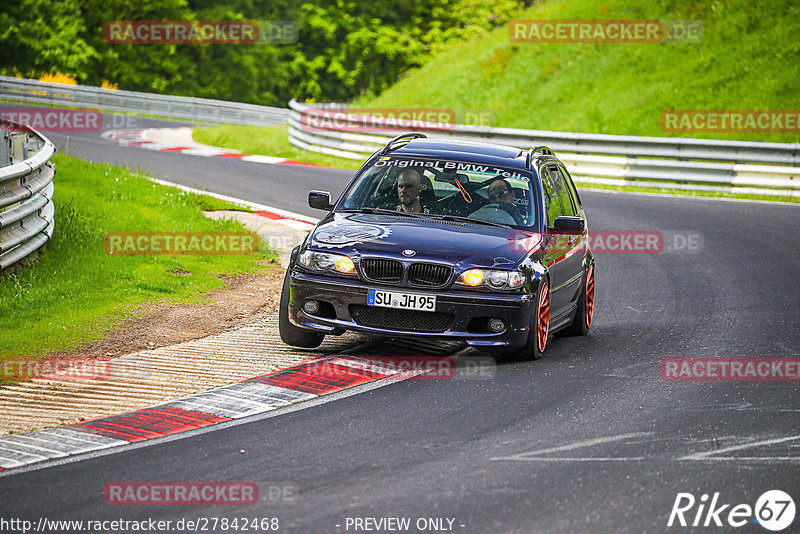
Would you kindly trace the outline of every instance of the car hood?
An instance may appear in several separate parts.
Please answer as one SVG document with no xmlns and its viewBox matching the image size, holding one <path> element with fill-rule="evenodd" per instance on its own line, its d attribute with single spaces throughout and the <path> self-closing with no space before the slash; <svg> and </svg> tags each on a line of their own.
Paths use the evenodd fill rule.
<svg viewBox="0 0 800 534">
<path fill-rule="evenodd" d="M 309 242 L 314 249 L 342 253 L 352 257 L 365 256 L 393 257 L 417 261 L 427 261 L 452 264 L 457 267 L 479 267 L 512 268 L 533 249 L 541 244 L 541 234 L 485 225 L 430 219 L 415 218 L 399 215 L 335 213 L 325 218 L 312 232 Z M 412 256 L 404 255 L 403 251 L 415 251 Z"/>
</svg>

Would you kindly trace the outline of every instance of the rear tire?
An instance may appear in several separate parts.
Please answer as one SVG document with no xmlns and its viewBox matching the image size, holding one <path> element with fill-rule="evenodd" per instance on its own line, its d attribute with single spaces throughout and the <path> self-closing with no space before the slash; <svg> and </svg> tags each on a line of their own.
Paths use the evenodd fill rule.
<svg viewBox="0 0 800 534">
<path fill-rule="evenodd" d="M 549 286 L 547 280 L 543 278 L 540 283 L 536 296 L 536 301 L 534 313 L 532 314 L 528 337 L 526 344 L 510 354 L 513 359 L 522 360 L 536 360 L 542 357 L 547 345 L 549 330 L 549 315 L 550 307 Z"/>
<path fill-rule="evenodd" d="M 582 336 L 588 333 L 593 320 L 594 304 L 594 263 L 591 263 L 585 276 L 582 290 L 579 299 L 578 305 L 573 322 L 570 326 L 563 330 L 564 335 L 571 336 Z"/>
<path fill-rule="evenodd" d="M 279 310 L 279 330 L 280 336 L 283 342 L 292 346 L 304 348 L 314 348 L 319 346 L 324 339 L 324 335 L 304 330 L 296 326 L 290 322 L 289 317 L 290 283 L 290 269 L 287 269 L 282 288 Z"/>
</svg>

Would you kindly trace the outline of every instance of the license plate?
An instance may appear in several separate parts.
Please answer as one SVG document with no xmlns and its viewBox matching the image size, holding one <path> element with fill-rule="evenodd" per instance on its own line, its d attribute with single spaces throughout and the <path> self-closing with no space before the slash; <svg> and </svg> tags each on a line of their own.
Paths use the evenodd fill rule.
<svg viewBox="0 0 800 534">
<path fill-rule="evenodd" d="M 435 311 L 436 305 L 436 295 L 424 295 L 372 289 L 368 290 L 368 305 L 392 308 L 411 309 L 427 311 Z"/>
</svg>

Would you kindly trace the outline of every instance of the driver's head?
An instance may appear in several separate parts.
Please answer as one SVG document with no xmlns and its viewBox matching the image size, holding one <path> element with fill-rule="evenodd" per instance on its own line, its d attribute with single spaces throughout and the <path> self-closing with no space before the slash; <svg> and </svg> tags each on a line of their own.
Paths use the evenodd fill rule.
<svg viewBox="0 0 800 534">
<path fill-rule="evenodd" d="M 509 183 L 505 179 L 497 178 L 488 186 L 488 196 L 490 203 L 496 203 L 505 202 L 514 204 L 515 200 L 515 196 Z"/>
<path fill-rule="evenodd" d="M 398 197 L 402 205 L 409 206 L 413 205 L 419 196 L 422 190 L 421 179 L 420 173 L 413 169 L 404 169 L 399 175 L 397 185 Z"/>
</svg>

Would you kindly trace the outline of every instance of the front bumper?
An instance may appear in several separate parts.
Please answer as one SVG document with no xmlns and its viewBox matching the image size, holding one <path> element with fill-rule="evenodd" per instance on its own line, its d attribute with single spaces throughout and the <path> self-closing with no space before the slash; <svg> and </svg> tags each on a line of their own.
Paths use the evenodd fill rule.
<svg viewBox="0 0 800 534">
<path fill-rule="evenodd" d="M 296 326 L 321 333 L 337 335 L 349 330 L 386 336 L 410 336 L 464 341 L 469 345 L 485 348 L 514 348 L 526 344 L 533 307 L 533 295 L 486 293 L 463 290 L 433 290 L 421 288 L 390 286 L 366 283 L 358 279 L 334 278 L 294 270 L 290 279 L 289 319 Z M 403 329 L 401 325 L 385 325 L 377 326 L 360 323 L 351 315 L 350 305 L 366 305 L 368 291 L 371 287 L 420 294 L 435 294 L 437 298 L 436 311 L 453 315 L 453 320 L 444 331 L 433 332 Z M 499 333 L 476 331 L 475 326 L 484 318 L 497 318 L 505 321 L 506 329 Z M 300 307 L 307 299 L 313 299 L 326 304 L 315 314 L 309 314 Z"/>
</svg>

